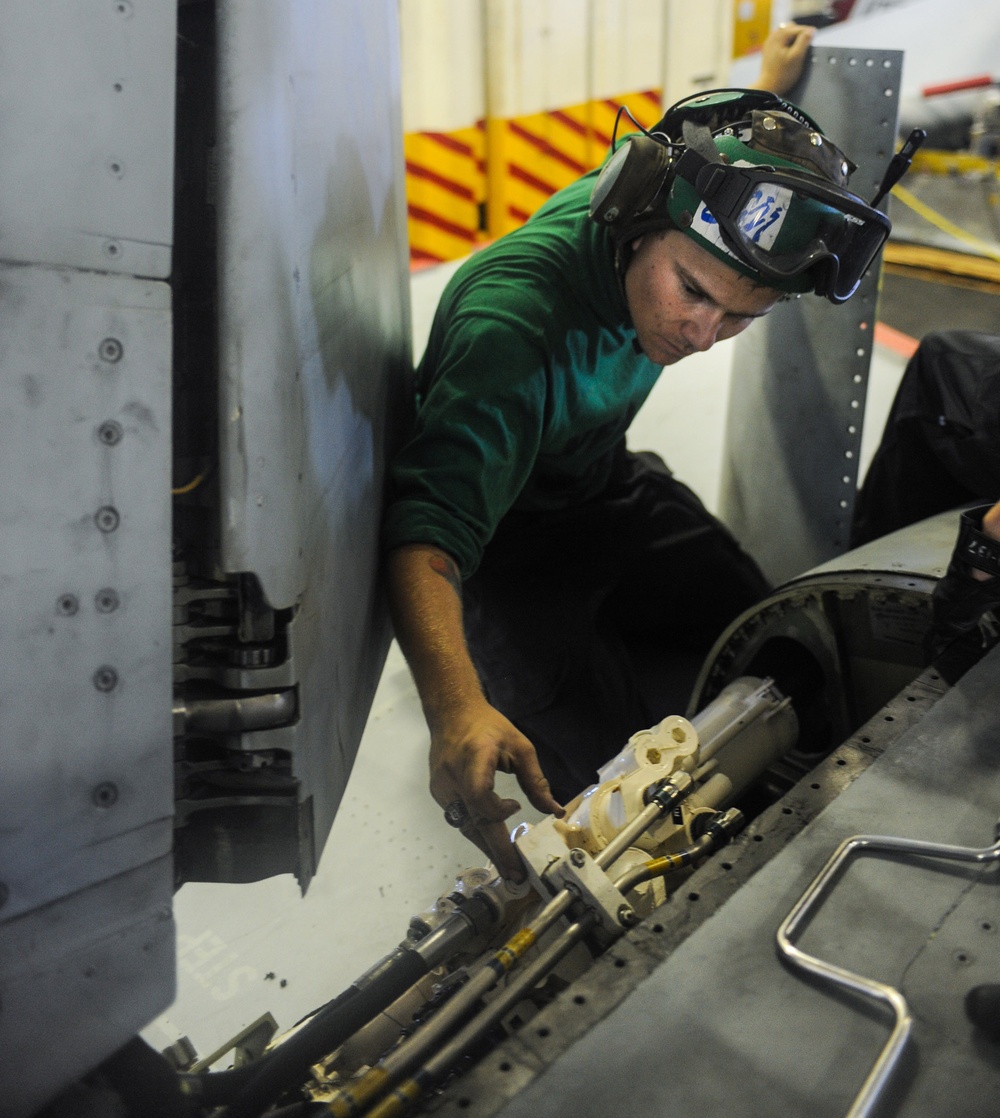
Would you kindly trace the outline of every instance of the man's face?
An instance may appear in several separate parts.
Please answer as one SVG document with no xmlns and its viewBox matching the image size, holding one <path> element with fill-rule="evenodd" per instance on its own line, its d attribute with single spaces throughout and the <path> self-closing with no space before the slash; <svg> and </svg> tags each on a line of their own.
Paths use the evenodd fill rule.
<svg viewBox="0 0 1000 1118">
<path fill-rule="evenodd" d="M 756 285 L 677 230 L 664 233 L 647 235 L 634 242 L 635 251 L 625 276 L 625 291 L 640 347 L 648 358 L 658 364 L 671 365 L 696 351 L 707 351 L 715 342 L 741 334 L 755 319 L 766 315 L 781 297 L 780 291 Z"/>
</svg>

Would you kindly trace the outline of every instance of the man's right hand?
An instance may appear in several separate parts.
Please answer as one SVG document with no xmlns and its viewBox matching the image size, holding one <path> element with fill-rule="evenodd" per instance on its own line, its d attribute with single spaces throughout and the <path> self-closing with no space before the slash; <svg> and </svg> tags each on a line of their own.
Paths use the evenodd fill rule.
<svg viewBox="0 0 1000 1118">
<path fill-rule="evenodd" d="M 443 809 L 460 802 L 469 814 L 462 832 L 487 853 L 503 876 L 519 881 L 525 872 L 503 822 L 521 805 L 494 792 L 496 770 L 513 773 L 533 806 L 546 813 L 562 814 L 562 808 L 552 796 L 533 746 L 505 717 L 487 702 L 466 645 L 462 620 L 461 580 L 456 562 L 437 546 L 417 543 L 403 546 L 389 553 L 387 566 L 389 594 L 396 634 L 414 677 L 431 734 L 430 781 L 432 795 Z"/>
<path fill-rule="evenodd" d="M 430 789 L 435 800 L 443 809 L 458 801 L 465 805 L 469 820 L 461 827 L 462 833 L 489 856 L 503 877 L 519 882 L 525 876 L 519 855 L 511 842 L 505 821 L 521 807 L 518 801 L 498 796 L 494 789 L 496 771 L 513 773 L 531 804 L 541 812 L 563 815 L 563 809 L 552 795 L 532 744 L 515 726 L 480 696 L 437 722 L 432 728 L 430 759 Z"/>
</svg>

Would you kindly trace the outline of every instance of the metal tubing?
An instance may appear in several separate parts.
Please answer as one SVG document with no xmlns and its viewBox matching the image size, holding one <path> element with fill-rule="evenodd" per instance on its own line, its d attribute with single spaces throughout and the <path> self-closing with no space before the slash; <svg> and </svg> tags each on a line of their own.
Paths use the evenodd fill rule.
<svg viewBox="0 0 1000 1118">
<path fill-rule="evenodd" d="M 443 923 L 414 944 L 411 948 L 423 961 L 428 971 L 453 955 L 477 934 L 473 922 L 459 909 L 447 917 Z"/>
<path fill-rule="evenodd" d="M 595 914 L 590 913 L 564 929 L 555 940 L 516 976 L 507 987 L 492 1000 L 489 1005 L 438 1051 L 425 1062 L 423 1071 L 435 1081 L 441 1078 L 472 1044 L 491 1028 L 538 982 L 561 961 L 571 948 L 576 945 L 597 921 Z"/>
<path fill-rule="evenodd" d="M 551 971 L 597 922 L 596 914 L 587 913 L 583 918 L 564 929 L 554 941 L 478 1014 L 436 1052 L 400 1087 L 377 1103 L 366 1114 L 366 1118 L 398 1118 L 443 1078 L 455 1063 L 525 995 L 527 991 Z"/>
<path fill-rule="evenodd" d="M 907 1043 L 912 1027 L 912 1017 L 903 993 L 888 985 L 862 976 L 803 952 L 793 944 L 793 938 L 814 912 L 822 898 L 854 855 L 868 852 L 910 855 L 970 863 L 985 863 L 1000 859 L 1000 840 L 989 847 L 979 849 L 878 835 L 857 835 L 843 841 L 779 927 L 777 934 L 778 951 L 788 964 L 849 991 L 888 1005 L 894 1014 L 894 1023 L 890 1036 L 847 1114 L 847 1118 L 869 1118 L 877 1104 Z"/>
<path fill-rule="evenodd" d="M 691 845 L 681 850 L 632 866 L 614 881 L 614 886 L 624 894 L 636 886 L 657 877 L 665 876 L 669 873 L 689 866 L 704 854 L 709 853 L 714 843 L 710 835 L 703 835 Z"/>
<path fill-rule="evenodd" d="M 500 980 L 493 968 L 487 963 L 424 1026 L 381 1062 L 380 1071 L 385 1073 L 388 1082 L 395 1083 L 432 1049 L 441 1037 L 448 1036 L 471 1011 L 477 1001 Z M 664 803 L 651 803 L 594 858 L 595 862 L 603 869 L 614 863 L 636 838 L 691 791 L 693 784 L 683 772 L 672 778 L 672 793 Z M 527 938 L 534 943 L 561 917 L 576 899 L 571 889 L 565 888 L 555 894 L 542 911 L 519 932 L 509 943 Z"/>
<path fill-rule="evenodd" d="M 595 863 L 602 869 L 607 869 L 655 822 L 693 791 L 694 784 L 689 775 L 683 772 L 677 772 L 666 783 L 671 789 L 669 796 L 663 803 L 652 801 L 629 823 L 594 857 Z"/>
<path fill-rule="evenodd" d="M 294 689 L 286 689 L 277 692 L 219 698 L 201 698 L 181 700 L 174 705 L 172 714 L 182 720 L 185 733 L 240 734 L 288 725 L 295 720 L 297 712 L 297 697 Z"/>
<path fill-rule="evenodd" d="M 412 1102 L 440 1080 L 471 1046 L 499 1021 L 522 997 L 554 967 L 597 921 L 595 913 L 588 913 L 585 917 L 563 930 L 557 938 L 514 978 L 504 990 L 435 1053 L 426 1060 L 423 1065 L 399 1091 L 386 1098 L 370 1112 L 368 1118 L 394 1118 L 405 1111 Z M 644 880 L 688 865 L 715 849 L 721 833 L 728 837 L 728 831 L 716 831 L 705 834 L 682 851 L 644 863 L 625 872 L 614 883 L 622 892 Z M 684 789 L 678 788 L 677 800 L 683 797 Z M 654 819 L 664 811 L 659 808 Z"/>
<path fill-rule="evenodd" d="M 478 1003 L 577 899 L 572 888 L 564 887 L 553 896 L 537 916 L 511 938 L 419 1029 L 385 1057 L 354 1085 L 341 1091 L 328 1105 L 330 1113 L 339 1118 L 364 1113 L 423 1061 L 436 1045 L 443 1043 L 473 1014 Z M 602 870 L 614 863 L 636 838 L 690 793 L 694 786 L 687 773 L 677 773 L 669 780 L 657 800 L 650 803 L 593 859 Z M 402 1094 L 386 1100 L 387 1113 L 403 1105 Z M 404 1085 L 407 1092 L 418 1089 L 409 1081 Z"/>
<path fill-rule="evenodd" d="M 496 970 L 487 963 L 416 1033 L 386 1057 L 382 1064 L 393 1080 L 412 1067 L 444 1036 L 450 1034 L 484 994 L 500 980 Z M 528 939 L 535 942 L 565 913 L 575 898 L 569 890 L 561 890 L 544 908 L 514 939 Z M 509 949 L 507 944 L 497 954 Z"/>
<path fill-rule="evenodd" d="M 385 1057 L 356 1083 L 340 1092 L 329 1104 L 329 1112 L 338 1118 L 362 1113 L 424 1059 L 428 1052 L 445 1039 L 471 1015 L 481 998 L 497 984 L 504 972 L 514 966 L 523 953 L 562 916 L 576 898 L 569 889 L 563 889 L 550 900 L 538 915 L 490 957 L 431 1019 Z"/>
</svg>

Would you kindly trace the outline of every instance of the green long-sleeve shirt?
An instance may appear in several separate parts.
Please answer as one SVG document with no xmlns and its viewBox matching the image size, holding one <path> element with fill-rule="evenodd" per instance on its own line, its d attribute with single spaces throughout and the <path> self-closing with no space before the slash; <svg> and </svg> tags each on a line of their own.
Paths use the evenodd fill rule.
<svg viewBox="0 0 1000 1118">
<path fill-rule="evenodd" d="M 458 270 L 443 293 L 417 375 L 417 413 L 412 434 L 392 465 L 390 499 L 382 533 L 387 549 L 409 542 L 433 543 L 455 558 L 464 577 L 472 574 L 502 517 L 512 508 L 539 511 L 563 507 L 597 496 L 608 480 L 612 453 L 662 370 L 636 350 L 634 328 L 614 270 L 612 244 L 605 230 L 591 221 L 586 212 L 594 175 L 589 175 L 556 194 L 526 225 L 474 255 Z"/>
</svg>

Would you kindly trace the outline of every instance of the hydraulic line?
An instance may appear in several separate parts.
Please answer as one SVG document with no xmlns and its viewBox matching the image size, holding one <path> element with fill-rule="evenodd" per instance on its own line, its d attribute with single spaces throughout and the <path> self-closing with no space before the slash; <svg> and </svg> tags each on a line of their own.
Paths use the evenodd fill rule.
<svg viewBox="0 0 1000 1118">
<path fill-rule="evenodd" d="M 497 918 L 498 912 L 484 891 L 478 890 L 437 929 L 415 944 L 404 943 L 333 1001 L 321 1008 L 295 1033 L 247 1068 L 186 1079 L 188 1093 L 209 1105 L 218 1105 L 231 1098 L 222 1118 L 255 1118 L 285 1091 L 303 1082 L 313 1064 L 340 1046 L 466 941 L 483 932 Z"/>
<path fill-rule="evenodd" d="M 545 977 L 597 922 L 595 914 L 587 913 L 578 921 L 565 928 L 554 941 L 529 964 L 470 1022 L 425 1061 L 422 1067 L 370 1110 L 366 1118 L 399 1118 L 421 1097 L 443 1080 L 456 1063 L 479 1041 L 539 982 Z"/>
<path fill-rule="evenodd" d="M 362 1113 L 393 1087 L 476 1011 L 482 998 L 496 986 L 538 940 L 578 899 L 568 885 L 557 892 L 538 915 L 494 953 L 426 1024 L 354 1083 L 342 1089 L 327 1105 L 334 1118 L 351 1118 Z M 670 811 L 691 792 L 694 786 L 690 777 L 683 771 L 650 787 L 647 806 L 593 859 L 603 870 L 611 865 L 655 822 Z"/>
<path fill-rule="evenodd" d="M 589 913 L 568 927 L 534 960 L 525 966 L 494 999 L 453 1037 L 427 1059 L 422 1067 L 368 1112 L 367 1118 L 399 1118 L 415 1102 L 438 1084 L 468 1051 L 482 1038 L 539 982 L 556 966 L 572 947 L 584 937 L 597 921 L 595 914 Z M 637 884 L 690 866 L 726 844 L 742 824 L 743 816 L 737 809 L 715 816 L 705 833 L 685 849 L 641 864 L 626 871 L 613 884 L 624 893 Z"/>
<path fill-rule="evenodd" d="M 890 1036 L 847 1114 L 847 1118 L 870 1118 L 906 1046 L 912 1027 L 912 1016 L 903 994 L 894 987 L 860 975 L 801 951 L 793 942 L 795 936 L 814 914 L 821 900 L 854 857 L 864 853 L 905 854 L 960 862 L 985 864 L 1000 859 L 1000 840 L 987 848 L 970 848 L 881 835 L 857 835 L 843 841 L 782 923 L 777 933 L 777 946 L 782 957 L 788 964 L 845 990 L 887 1005 L 893 1011 L 894 1021 Z"/>
<path fill-rule="evenodd" d="M 327 1104 L 330 1113 L 339 1118 L 347 1118 L 364 1112 L 366 1108 L 389 1089 L 443 1039 L 450 1035 L 476 1008 L 481 1000 L 556 921 L 565 913 L 575 900 L 573 893 L 566 889 L 556 895 L 534 919 L 499 948 L 435 1014 L 426 1024 L 353 1084 L 343 1089 Z"/>
<path fill-rule="evenodd" d="M 690 866 L 727 844 L 743 823 L 743 815 L 735 808 L 713 817 L 705 833 L 689 846 L 681 850 L 632 866 L 614 881 L 614 886 L 624 894 L 640 884 Z"/>
<path fill-rule="evenodd" d="M 251 1076 L 237 1080 L 235 1095 L 224 1112 L 225 1118 L 256 1118 L 286 1090 L 303 1081 L 313 1063 L 345 1041 L 418 980 L 424 973 L 421 958 L 414 953 L 399 951 L 376 977 L 363 988 L 353 986 L 315 1014 L 301 1029 L 250 1066 Z M 218 1084 L 213 1082 L 218 1076 L 210 1076 L 206 1079 L 205 1102 L 217 1102 Z"/>
<path fill-rule="evenodd" d="M 607 869 L 655 822 L 670 811 L 694 790 L 694 782 L 687 773 L 681 771 L 647 790 L 647 806 L 613 838 L 593 859 L 600 868 Z"/>
<path fill-rule="evenodd" d="M 239 734 L 289 725 L 296 717 L 298 700 L 294 689 L 288 689 L 252 695 L 239 695 L 222 698 L 191 698 L 174 700 L 173 717 L 183 720 L 183 732 L 191 734 Z"/>
</svg>

